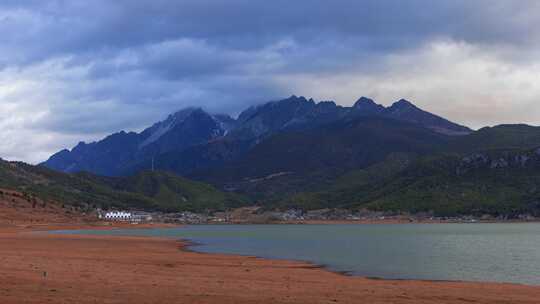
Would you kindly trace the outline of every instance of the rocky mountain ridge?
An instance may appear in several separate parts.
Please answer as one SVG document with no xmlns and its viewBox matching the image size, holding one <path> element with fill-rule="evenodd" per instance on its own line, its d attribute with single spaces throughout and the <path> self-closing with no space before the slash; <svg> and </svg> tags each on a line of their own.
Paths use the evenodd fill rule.
<svg viewBox="0 0 540 304">
<path fill-rule="evenodd" d="M 269 136 L 281 132 L 311 129 L 336 122 L 351 120 L 361 117 L 380 117 L 412 123 L 446 135 L 464 135 L 472 132 L 468 128 L 451 122 L 443 118 L 422 110 L 403 99 L 388 107 L 377 104 L 369 98 L 362 97 L 351 107 L 342 107 L 331 101 L 316 102 L 312 99 L 294 96 L 252 107 L 242 112 L 237 119 L 222 114 L 218 115 L 210 114 L 200 108 L 190 107 L 170 115 L 164 120 L 155 124 L 139 133 L 121 131 L 96 142 L 88 143 L 81 142 L 71 150 L 64 149 L 53 155 L 42 164 L 52 169 L 65 172 L 75 172 L 86 171 L 102 175 L 122 175 L 136 171 L 140 168 L 148 168 L 155 158 L 159 158 L 165 155 L 170 159 L 171 155 L 190 154 L 184 157 L 189 160 L 195 156 L 188 151 L 195 149 L 198 154 L 206 155 L 215 148 L 215 141 L 224 141 L 232 145 L 240 145 L 246 148 L 221 151 L 227 156 L 210 154 L 207 159 L 198 156 L 196 167 L 204 167 L 217 158 L 218 162 L 234 158 L 253 147 Z M 184 165 L 188 170 L 191 165 Z"/>
</svg>

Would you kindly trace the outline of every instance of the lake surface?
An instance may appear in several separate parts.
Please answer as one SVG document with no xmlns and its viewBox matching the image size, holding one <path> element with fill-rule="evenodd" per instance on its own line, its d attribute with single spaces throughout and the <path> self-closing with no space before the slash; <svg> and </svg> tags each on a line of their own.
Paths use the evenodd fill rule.
<svg viewBox="0 0 540 304">
<path fill-rule="evenodd" d="M 177 228 L 151 229 L 133 229 L 105 231 L 80 230 L 76 231 L 62 231 L 61 233 L 153 236 L 187 239 L 199 243 L 191 249 L 201 252 L 252 255 L 262 257 L 309 261 L 327 267 L 332 270 L 346 272 L 360 276 L 397 279 L 452 280 L 506 282 L 540 285 L 540 223 L 529 224 L 439 224 L 315 225 L 200 225 Z"/>
</svg>

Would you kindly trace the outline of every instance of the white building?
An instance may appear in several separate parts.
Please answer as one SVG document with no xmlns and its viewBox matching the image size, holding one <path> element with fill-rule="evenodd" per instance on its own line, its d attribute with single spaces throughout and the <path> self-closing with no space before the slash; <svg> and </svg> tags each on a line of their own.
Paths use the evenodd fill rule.
<svg viewBox="0 0 540 304">
<path fill-rule="evenodd" d="M 112 212 L 107 212 L 104 217 L 106 220 L 121 221 L 127 221 L 132 219 L 132 213 L 123 211 L 110 211 Z"/>
</svg>

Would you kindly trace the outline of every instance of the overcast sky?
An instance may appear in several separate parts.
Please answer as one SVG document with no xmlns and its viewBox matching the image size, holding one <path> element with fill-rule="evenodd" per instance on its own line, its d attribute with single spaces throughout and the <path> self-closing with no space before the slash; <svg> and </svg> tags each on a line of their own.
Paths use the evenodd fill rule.
<svg viewBox="0 0 540 304">
<path fill-rule="evenodd" d="M 0 158 L 37 163 L 62 148 L 70 148 L 80 141 L 91 141 L 118 130 L 139 130 L 175 111 L 187 106 L 201 106 L 212 112 L 222 112 L 234 115 L 247 106 L 296 94 L 320 100 L 333 100 L 342 105 L 351 105 L 359 96 L 369 96 L 385 106 L 400 98 L 409 99 L 422 108 L 473 128 L 504 123 L 540 124 L 540 1 L 466 0 L 371 1 L 309 0 L 213 0 L 44 1 L 1 0 L 0 8 Z"/>
</svg>

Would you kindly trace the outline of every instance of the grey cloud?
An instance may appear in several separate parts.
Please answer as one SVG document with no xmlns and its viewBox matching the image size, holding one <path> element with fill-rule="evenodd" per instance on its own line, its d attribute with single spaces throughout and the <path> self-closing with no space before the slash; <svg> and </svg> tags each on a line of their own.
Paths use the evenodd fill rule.
<svg viewBox="0 0 540 304">
<path fill-rule="evenodd" d="M 540 88 L 528 79 L 538 71 L 540 40 L 540 2 L 532 0 L 513 1 L 509 0 L 364 0 L 337 0 L 285 1 L 239 0 L 217 1 L 206 0 L 42 1 L 23 1 L 5 0 L 0 2 L 0 110 L 10 114 L 0 115 L 0 126 L 11 131 L 2 138 L 6 144 L 0 148 L 0 156 L 36 162 L 49 152 L 74 145 L 78 140 L 94 140 L 105 134 L 122 130 L 138 130 L 185 106 L 202 106 L 210 111 L 236 114 L 249 105 L 293 94 L 312 96 L 318 99 L 333 99 L 347 105 L 361 95 L 371 95 L 388 103 L 393 98 L 406 97 L 420 100 L 421 105 L 466 124 L 480 125 L 493 123 L 496 118 L 476 112 L 472 116 L 470 109 L 484 109 L 495 104 L 503 108 L 511 119 L 533 121 L 530 114 L 522 115 L 502 105 L 496 94 L 515 101 L 522 110 L 540 95 Z M 462 116 L 458 110 L 440 104 L 452 102 L 470 110 Z M 528 88 L 526 95 L 516 88 Z"/>
<path fill-rule="evenodd" d="M 286 37 L 292 37 L 303 43 L 316 42 L 320 36 L 343 37 L 364 37 L 368 43 L 363 45 L 377 49 L 406 48 L 434 37 L 443 37 L 477 43 L 537 43 L 538 33 L 533 29 L 539 26 L 538 10 L 540 5 L 537 1 L 481 0 L 473 1 L 461 0 L 445 1 L 411 0 L 327 1 L 323 0 L 303 1 L 249 1 L 241 0 L 219 1 L 200 0 L 168 1 L 61 1 L 9 2 L 0 6 L 5 11 L 0 32 L 14 50 L 12 56 L 18 61 L 41 59 L 45 56 L 56 56 L 64 54 L 92 52 L 107 48 L 119 49 L 139 47 L 144 45 L 185 38 L 196 39 L 208 39 L 225 48 L 240 48 L 245 49 L 260 48 Z M 33 46 L 25 50 L 18 48 L 23 46 Z"/>
</svg>

